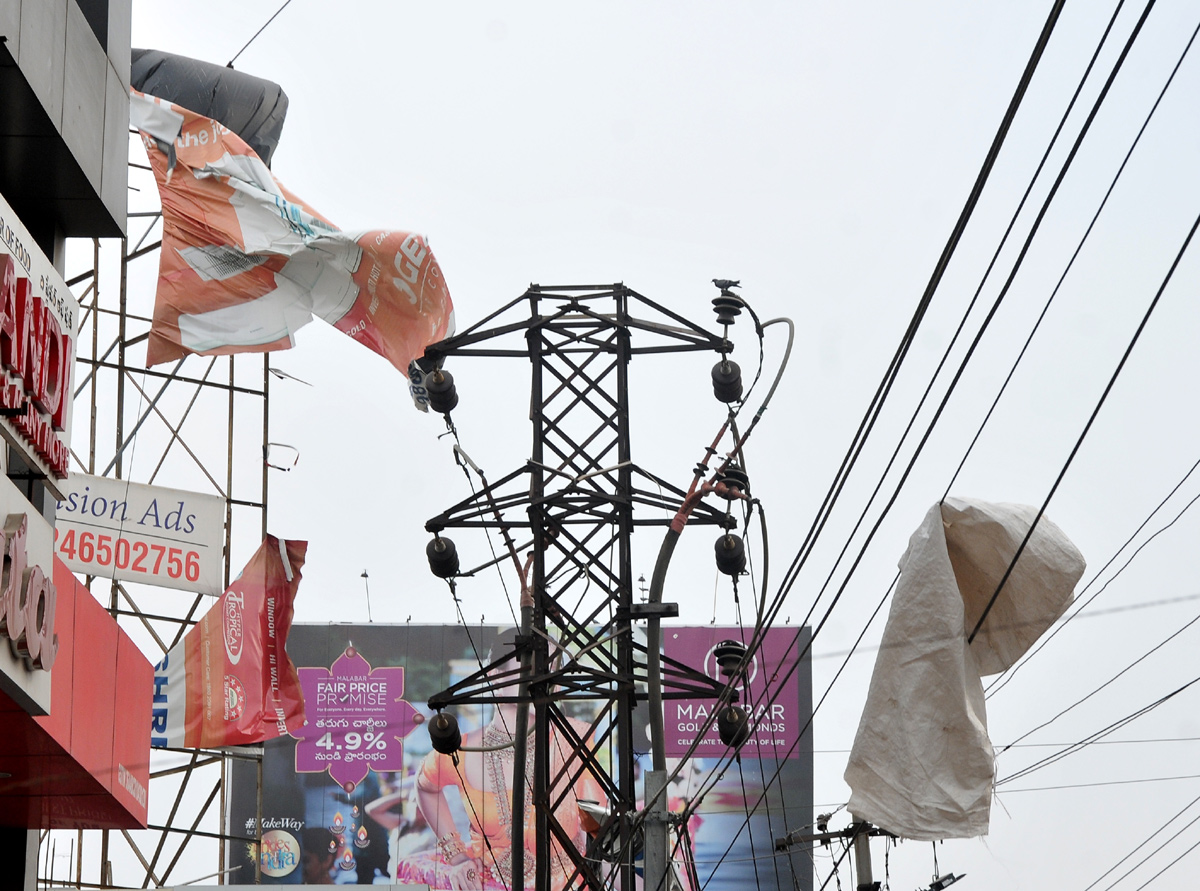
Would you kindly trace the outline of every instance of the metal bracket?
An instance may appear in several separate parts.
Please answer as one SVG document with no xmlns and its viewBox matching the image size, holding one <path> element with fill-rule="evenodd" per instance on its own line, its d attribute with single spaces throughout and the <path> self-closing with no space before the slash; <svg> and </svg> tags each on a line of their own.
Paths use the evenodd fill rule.
<svg viewBox="0 0 1200 891">
<path fill-rule="evenodd" d="M 672 618 L 679 616 L 679 603 L 664 603 L 634 603 L 629 606 L 628 617 L 632 619 L 647 619 L 651 617 Z"/>
</svg>

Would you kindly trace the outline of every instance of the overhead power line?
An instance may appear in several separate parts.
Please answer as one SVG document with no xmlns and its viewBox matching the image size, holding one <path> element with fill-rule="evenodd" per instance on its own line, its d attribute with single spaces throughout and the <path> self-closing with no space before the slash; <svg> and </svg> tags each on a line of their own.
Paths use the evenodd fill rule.
<svg viewBox="0 0 1200 891">
<path fill-rule="evenodd" d="M 258 37 L 293 0 L 285 0 L 272 16 L 264 23 L 246 43 L 229 61 L 226 67 L 232 68 L 234 63 L 237 59 Z"/>
<path fill-rule="evenodd" d="M 968 643 L 972 642 L 989 614 L 1044 513 L 1093 425 L 1138 341 L 1188 248 L 1200 222 L 1200 216 L 1197 216 L 1156 293 L 1137 328 L 1086 424 L 1038 512 L 997 587 L 968 638 Z"/>
<path fill-rule="evenodd" d="M 918 328 L 977 202 L 1001 148 L 1010 126 L 1059 16 L 1063 3 L 1059 0 L 1053 7 L 996 135 L 970 195 L 897 350 L 856 432 L 814 521 L 787 571 L 776 596 L 760 620 L 760 628 L 748 649 L 751 654 L 762 645 L 763 632 L 775 621 L 785 599 L 812 551 L 880 413 Z M 770 702 L 774 700 L 808 653 L 814 640 L 835 607 L 844 589 L 844 584 L 827 608 L 810 641 L 778 683 Z M 832 688 L 832 682 L 788 752 L 793 751 Z M 795 647 L 803 630 L 816 610 L 816 600 L 799 625 L 791 646 Z M 746 822 L 782 769 L 777 767 L 772 779 L 764 784 L 764 791 L 747 813 Z M 860 640 L 886 600 L 886 593 L 860 635 Z M 697 747 L 694 743 L 682 761 L 686 762 Z M 703 791 L 690 806 L 693 810 L 703 798 Z M 722 861 L 732 849 L 732 841 L 722 856 Z M 708 723 L 712 723 L 718 710 L 714 709 Z"/>
<path fill-rule="evenodd" d="M 1149 843 L 1189 809 L 1200 802 L 1200 796 L 1197 796 L 1170 818 L 1130 852 L 1089 885 L 1082 891 L 1089 891 Z M 1189 827 L 1197 821 L 1193 819 L 1185 828 Z"/>
<path fill-rule="evenodd" d="M 1061 622 L 1012 668 L 989 685 L 985 692 L 989 698 L 1003 688 L 1019 670 L 1068 624 L 1079 617 L 1087 607 L 1109 587 L 1144 549 L 1161 534 L 1172 527 L 1198 499 L 1193 497 L 1172 520 L 1157 530 L 1135 549 L 1126 562 L 1090 597 Z M 1145 519 L 1081 591 L 1081 595 L 1091 587 L 1117 559 L 1150 521 L 1174 495 L 1200 464 L 1199 459 Z M 1087 617 L 1091 617 L 1136 608 L 1136 605 L 1088 612 Z M 1145 606 L 1165 604 L 1195 598 L 1200 595 L 1190 595 L 1185 597 L 1151 602 Z"/>
<path fill-rule="evenodd" d="M 1184 49 L 1158 95 L 1125 155 L 1104 195 L 1044 306 L 986 414 L 947 486 L 944 496 L 948 494 L 988 423 L 1047 313 L 1090 235 L 1100 215 L 1112 194 L 1141 138 L 1159 106 L 1163 97 L 1173 81 L 1195 38 L 1195 32 Z M 1121 0 L 1113 14 L 1105 33 L 1067 109 L 1068 114 L 1084 84 L 1099 53 L 1125 1 Z M 1056 130 L 1055 139 L 1059 136 Z M 1059 129 L 1065 121 L 1064 117 Z"/>
</svg>

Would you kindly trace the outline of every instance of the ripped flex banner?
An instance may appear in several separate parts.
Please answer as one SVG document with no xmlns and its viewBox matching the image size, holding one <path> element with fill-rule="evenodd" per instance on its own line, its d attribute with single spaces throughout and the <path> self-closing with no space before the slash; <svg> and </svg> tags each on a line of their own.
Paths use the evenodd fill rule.
<svg viewBox="0 0 1200 891">
<path fill-rule="evenodd" d="M 308 543 L 267 537 L 247 566 L 196 626 L 155 666 L 151 741 L 152 747 L 214 747 L 251 744 L 274 738 L 304 725 L 304 703 L 297 672 L 285 648 Z"/>
</svg>

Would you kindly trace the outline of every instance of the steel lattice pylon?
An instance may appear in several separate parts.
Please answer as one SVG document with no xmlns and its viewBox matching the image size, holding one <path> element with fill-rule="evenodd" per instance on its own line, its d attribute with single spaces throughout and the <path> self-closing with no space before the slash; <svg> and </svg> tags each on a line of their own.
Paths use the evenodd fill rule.
<svg viewBox="0 0 1200 891">
<path fill-rule="evenodd" d="M 636 466 L 631 457 L 628 386 L 630 360 L 640 354 L 692 351 L 729 352 L 731 344 L 619 283 L 611 286 L 531 286 L 526 293 L 468 330 L 427 349 L 427 361 L 474 356 L 526 358 L 532 365 L 531 404 L 532 448 L 530 461 L 425 524 L 430 532 L 469 528 L 501 531 L 519 574 L 526 575 L 517 553 L 531 553 L 522 606 L 523 632 L 516 641 L 523 668 L 495 673 L 513 654 L 501 654 L 478 672 L 431 698 L 428 705 L 439 710 L 456 704 L 510 702 L 533 705 L 533 802 L 536 818 L 535 888 L 549 889 L 551 837 L 573 858 L 575 872 L 565 887 L 607 887 L 597 868 L 600 851 L 578 852 L 554 814 L 566 791 L 551 799 L 555 788 L 566 788 L 587 771 L 610 798 L 610 825 L 620 837 L 620 888 L 634 889 L 630 822 L 635 810 L 633 711 L 646 697 L 645 646 L 635 642 L 632 625 L 656 606 L 634 602 L 630 542 L 635 526 L 666 526 L 687 493 Z M 686 665 L 667 659 L 662 670 L 666 697 L 717 696 L 723 686 Z M 568 720 L 563 706 L 574 699 L 600 702 L 588 734 L 579 734 Z M 522 795 L 513 795 L 513 877 L 522 874 Z M 579 753 L 552 775 L 551 732 Z M 702 503 L 690 518 L 693 523 L 729 526 L 727 514 Z M 525 761 L 526 725 L 520 716 L 514 737 L 517 777 Z M 599 753 L 613 741 L 619 757 L 612 771 L 606 770 Z M 674 604 L 659 604 L 658 615 L 676 615 Z M 559 652 L 577 654 L 562 665 L 554 659 Z"/>
</svg>

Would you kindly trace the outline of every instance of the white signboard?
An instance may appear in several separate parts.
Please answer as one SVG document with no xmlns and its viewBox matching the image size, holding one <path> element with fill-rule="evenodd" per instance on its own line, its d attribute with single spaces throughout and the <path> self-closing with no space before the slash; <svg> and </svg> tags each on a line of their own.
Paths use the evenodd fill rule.
<svg viewBox="0 0 1200 891">
<path fill-rule="evenodd" d="M 62 484 L 63 494 L 56 511 L 56 553 L 73 571 L 98 577 L 131 581 L 215 595 L 224 591 L 222 564 L 224 540 L 225 501 L 216 496 L 75 473 Z"/>
</svg>

